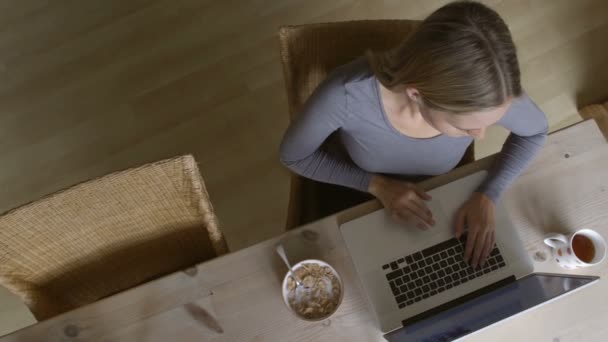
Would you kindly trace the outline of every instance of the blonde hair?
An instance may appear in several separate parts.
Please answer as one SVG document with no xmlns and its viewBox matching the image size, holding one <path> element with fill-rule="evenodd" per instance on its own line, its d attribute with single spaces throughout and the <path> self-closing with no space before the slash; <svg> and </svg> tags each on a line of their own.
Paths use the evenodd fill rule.
<svg viewBox="0 0 608 342">
<path fill-rule="evenodd" d="M 382 84 L 389 89 L 403 85 L 417 89 L 420 93 L 423 104 L 431 108 L 456 113 L 472 112 L 499 106 L 510 97 L 518 97 L 521 93 L 520 74 L 515 46 L 507 26 L 497 13 L 483 4 L 467 1 L 458 1 L 443 6 L 428 16 L 403 43 L 390 51 L 378 53 L 368 52 L 368 58 L 375 75 Z"/>
</svg>

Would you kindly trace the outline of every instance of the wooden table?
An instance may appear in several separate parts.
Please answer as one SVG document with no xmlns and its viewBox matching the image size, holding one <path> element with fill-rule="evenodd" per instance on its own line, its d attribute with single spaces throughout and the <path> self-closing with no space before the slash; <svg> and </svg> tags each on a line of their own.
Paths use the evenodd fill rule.
<svg viewBox="0 0 608 342">
<path fill-rule="evenodd" d="M 151 282 L 0 338 L 1 342 L 50 341 L 376 341 L 383 341 L 363 295 L 352 264 L 338 229 L 340 223 L 378 209 L 379 203 L 372 201 L 256 245 Z M 562 272 L 549 257 L 548 249 L 541 242 L 542 236 L 549 231 L 568 232 L 584 227 L 595 229 L 608 238 L 608 144 L 594 121 L 589 120 L 551 135 L 541 154 L 504 196 L 504 201 L 528 251 L 535 260 L 537 271 Z M 608 283 L 603 279 L 591 287 L 502 323 L 467 339 L 471 341 L 608 341 Z M 278 241 L 285 243 L 293 260 L 309 257 L 324 259 L 336 268 L 345 281 L 345 297 L 338 311 L 331 319 L 317 323 L 307 323 L 294 317 L 282 302 L 280 284 L 286 270 L 273 250 Z M 427 190 L 488 167 L 494 157 L 490 157 L 422 183 Z M 597 267 L 571 272 L 577 274 L 606 275 L 607 268 L 605 263 Z"/>
</svg>

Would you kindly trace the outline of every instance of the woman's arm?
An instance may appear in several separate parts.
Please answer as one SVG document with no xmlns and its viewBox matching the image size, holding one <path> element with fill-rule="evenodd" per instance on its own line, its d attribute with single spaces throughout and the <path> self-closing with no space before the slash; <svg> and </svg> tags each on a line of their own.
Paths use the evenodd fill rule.
<svg viewBox="0 0 608 342">
<path fill-rule="evenodd" d="M 483 193 L 496 202 L 507 187 L 517 178 L 530 162 L 539 152 L 543 145 L 546 139 L 548 131 L 548 123 L 545 115 L 525 93 L 520 98 L 515 99 L 509 110 L 499 122 L 500 125 L 511 131 L 511 133 L 507 139 L 485 182 L 477 190 Z"/>
<path fill-rule="evenodd" d="M 280 149 L 280 160 L 288 168 L 299 175 L 319 181 L 348 187 L 367 192 L 371 175 L 357 166 L 351 161 L 332 154 L 324 150 L 322 145 L 331 134 L 341 128 L 348 119 L 345 91 L 342 78 L 334 73 L 316 89 L 306 103 L 303 110 L 289 127 L 283 138 Z"/>
<path fill-rule="evenodd" d="M 342 81 L 336 77 L 331 77 L 317 88 L 306 104 L 304 109 L 288 129 L 281 144 L 280 155 L 281 162 L 294 172 L 308 178 L 323 182 L 341 185 L 353 188 L 363 192 L 369 192 L 376 196 L 391 213 L 396 220 L 415 224 L 422 229 L 426 229 L 435 224 L 432 214 L 424 202 L 431 198 L 413 184 L 392 180 L 383 176 L 370 174 L 357 166 L 347 158 L 343 158 L 325 151 L 322 145 L 330 135 L 340 129 L 349 118 L 346 108 L 346 99 Z"/>
</svg>

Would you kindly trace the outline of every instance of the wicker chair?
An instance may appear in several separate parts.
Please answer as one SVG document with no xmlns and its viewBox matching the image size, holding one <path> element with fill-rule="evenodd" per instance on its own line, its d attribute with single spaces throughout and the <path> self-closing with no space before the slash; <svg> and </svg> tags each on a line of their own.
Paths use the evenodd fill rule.
<svg viewBox="0 0 608 342">
<path fill-rule="evenodd" d="M 203 181 L 192 156 L 182 156 L 115 173 L 77 185 L 11 211 L 0 217 L 0 284 L 21 298 L 38 320 L 43 320 L 132 287 L 158 277 L 226 253 L 227 247 L 220 230 Z"/>
<path fill-rule="evenodd" d="M 352 60 L 370 50 L 380 51 L 389 49 L 397 45 L 411 33 L 419 22 L 408 20 L 368 20 L 281 27 L 279 31 L 280 51 L 289 108 L 290 121 L 298 114 L 303 105 L 314 90 L 326 77 L 331 70 Z M 290 229 L 318 219 L 370 199 L 369 195 L 338 186 L 325 184 L 301 177 L 293 174 L 291 180 L 291 188 L 286 227 Z M 472 143 L 460 164 L 474 161 L 473 143 Z"/>
</svg>

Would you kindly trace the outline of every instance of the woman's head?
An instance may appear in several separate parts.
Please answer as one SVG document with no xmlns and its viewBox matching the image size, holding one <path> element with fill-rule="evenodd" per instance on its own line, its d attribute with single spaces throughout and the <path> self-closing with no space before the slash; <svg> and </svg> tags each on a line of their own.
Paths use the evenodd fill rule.
<svg viewBox="0 0 608 342">
<path fill-rule="evenodd" d="M 399 46 L 387 52 L 369 54 L 371 65 L 378 80 L 389 89 L 403 89 L 411 99 L 416 101 L 424 118 L 441 131 L 453 136 L 435 124 L 453 124 L 442 120 L 446 118 L 466 127 L 457 127 L 472 131 L 484 128 L 498 121 L 507 109 L 511 100 L 521 94 L 520 75 L 516 52 L 508 27 L 496 12 L 480 3 L 465 1 L 459 1 L 441 7 L 424 20 L 410 36 Z"/>
</svg>

